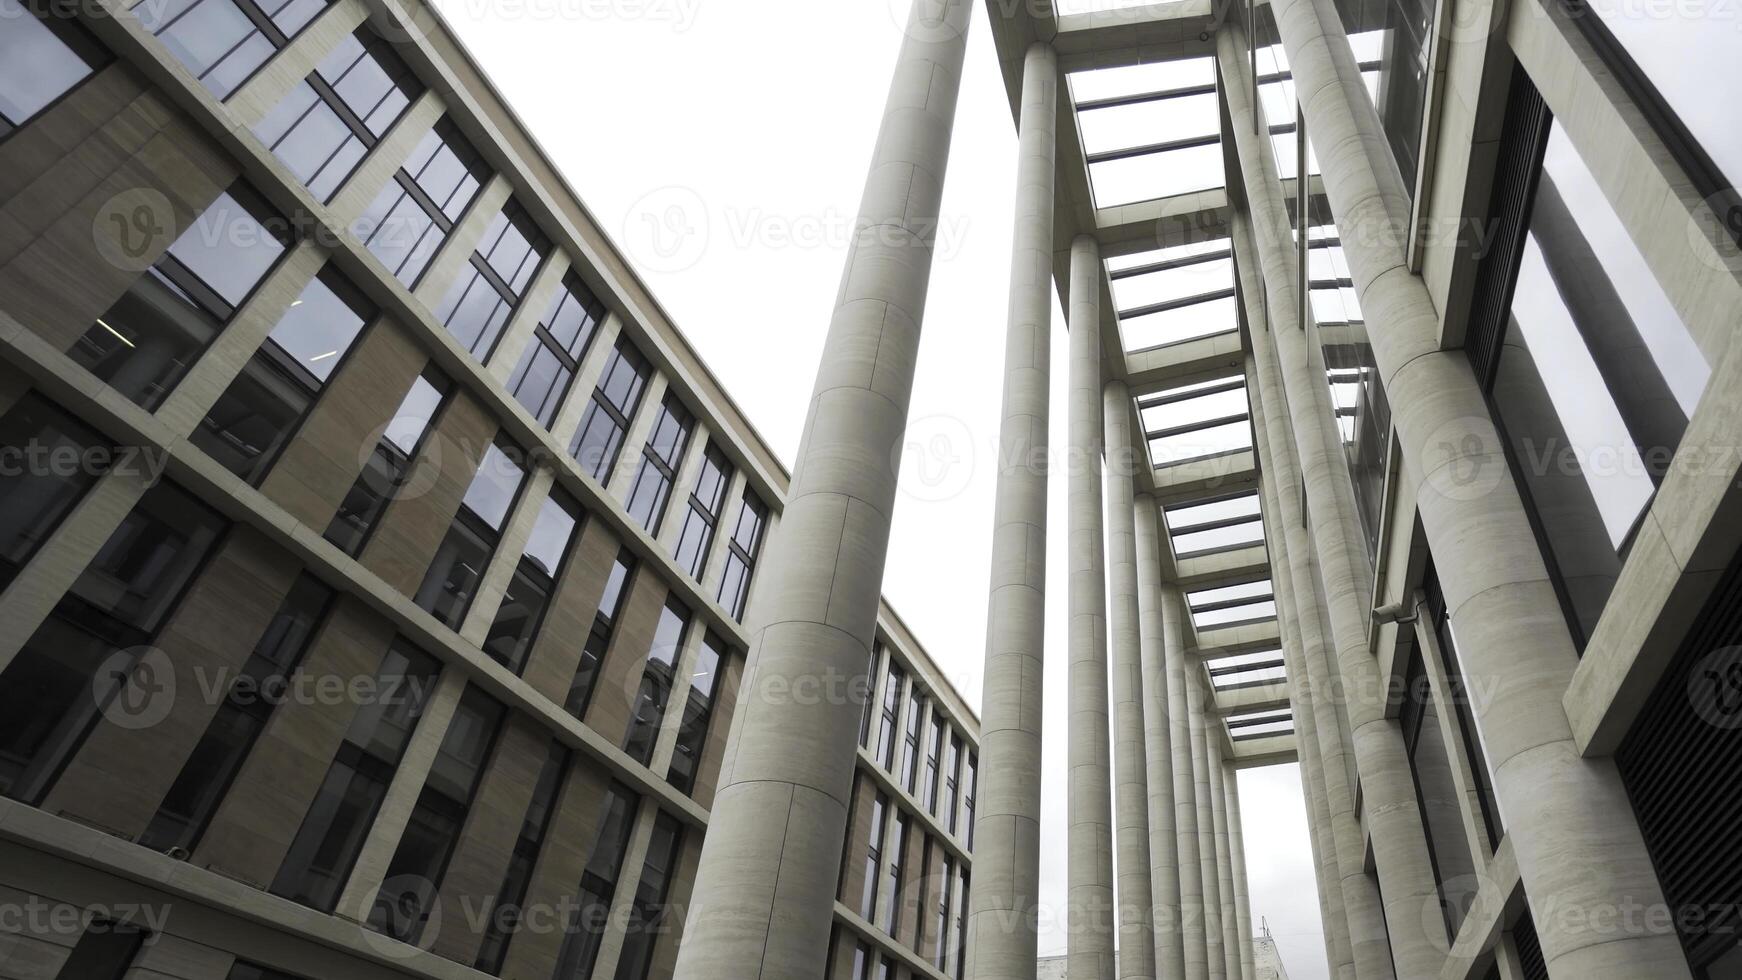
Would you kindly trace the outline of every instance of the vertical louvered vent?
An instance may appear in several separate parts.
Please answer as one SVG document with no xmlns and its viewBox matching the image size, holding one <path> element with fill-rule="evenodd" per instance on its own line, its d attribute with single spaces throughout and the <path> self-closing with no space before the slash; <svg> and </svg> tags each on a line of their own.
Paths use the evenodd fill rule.
<svg viewBox="0 0 1742 980">
<path fill-rule="evenodd" d="M 1696 971 L 1737 946 L 1737 905 L 1742 902 L 1742 711 L 1739 662 L 1733 650 L 1742 644 L 1742 555 L 1736 556 L 1616 755 L 1620 770 L 1668 902 L 1683 924 L 1682 942 Z"/>
<path fill-rule="evenodd" d="M 1490 379 L 1508 319 L 1512 288 L 1527 228 L 1528 212 L 1552 115 L 1522 66 L 1514 68 L 1487 220 L 1495 234 L 1478 270 L 1464 347 L 1483 385 Z"/>
<path fill-rule="evenodd" d="M 1522 969 L 1524 980 L 1549 980 L 1549 975 L 1531 915 L 1526 911 L 1512 927 L 1512 933 Z"/>
</svg>

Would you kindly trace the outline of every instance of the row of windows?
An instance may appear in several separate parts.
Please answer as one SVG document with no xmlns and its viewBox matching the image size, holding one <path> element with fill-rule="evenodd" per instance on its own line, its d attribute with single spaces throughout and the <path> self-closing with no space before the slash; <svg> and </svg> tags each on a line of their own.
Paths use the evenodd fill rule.
<svg viewBox="0 0 1742 980">
<path fill-rule="evenodd" d="M 861 723 L 860 744 L 868 749 L 881 768 L 892 775 L 904 791 L 914 796 L 930 814 L 940 819 L 950 833 L 959 835 L 972 850 L 977 786 L 978 756 L 940 710 L 934 710 L 916 679 L 910 681 L 900 664 L 890 656 L 880 686 L 874 682 L 868 690 L 881 693 L 881 698 L 867 697 Z M 883 645 L 875 645 L 867 677 L 876 682 L 880 664 L 885 662 Z M 900 765 L 897 769 L 895 752 L 899 731 L 902 748 Z"/>
<path fill-rule="evenodd" d="M 900 943 L 910 932 L 913 938 L 911 948 L 921 952 L 940 973 L 958 980 L 964 976 L 967 950 L 966 918 L 971 877 L 968 870 L 939 848 L 917 844 L 923 855 L 918 878 L 910 882 L 904 877 L 903 862 L 910 858 L 909 819 L 899 812 L 886 828 L 884 817 L 891 810 L 881 794 L 873 802 L 873 831 L 866 857 L 866 900 L 860 911 L 867 921 Z M 851 940 L 855 945 L 848 975 L 853 978 L 890 977 L 900 964 L 892 957 L 878 952 L 867 942 Z M 920 895 L 917 921 L 909 925 L 901 919 L 909 898 Z M 880 842 L 886 832 L 889 848 L 886 863 Z M 831 967 L 840 962 L 835 954 L 830 954 Z"/>
<path fill-rule="evenodd" d="M 143 496 L 0 679 L 0 793 L 39 805 L 135 674 L 160 666 L 139 663 L 226 532 L 226 522 L 172 483 L 161 482 Z M 398 639 L 381 660 L 371 690 L 379 692 L 358 709 L 270 887 L 273 893 L 327 912 L 334 909 L 435 686 L 440 667 L 433 657 Z M 198 846 L 220 804 L 274 713 L 273 703 L 257 696 L 293 676 L 334 605 L 334 591 L 305 572 L 290 588 L 138 842 L 156 850 L 186 854 Z M 402 941 L 418 943 L 481 780 L 510 712 L 480 689 L 470 687 L 460 702 L 384 879 L 402 891 L 384 897 L 370 915 L 369 926 Z M 669 618 L 660 625 L 624 745 L 645 764 L 660 725 L 683 620 Z M 498 900 L 524 893 L 570 756 L 553 738 Z M 697 667 L 669 780 L 688 792 L 706 736 L 723 648 L 709 636 Z M 0 423 L 7 435 L 43 433 L 55 447 L 89 448 L 96 438 L 36 395 L 27 395 Z M 635 903 L 642 919 L 660 914 L 681 835 L 676 822 L 661 814 Z M 18 502 L 37 514 L 64 514 L 92 481 L 42 483 L 20 474 L 0 486 L 9 516 Z M 17 561 L 29 560 L 44 532 L 23 525 L 9 530 L 4 553 Z M 511 921 L 489 935 L 478 965 L 497 968 L 512 933 Z M 652 939 L 632 939 L 619 977 L 643 976 Z M 491 491 L 470 496 L 473 508 L 490 515 L 503 484 L 492 481 Z M 621 841 L 601 847 L 621 852 Z"/>
<path fill-rule="evenodd" d="M 146 409 L 155 409 L 290 248 L 287 222 L 245 184 L 238 183 L 202 214 L 69 351 L 74 360 Z M 237 476 L 256 486 L 378 309 L 331 267 L 312 282 L 198 428 L 193 441 Z M 387 43 L 366 26 L 344 40 L 257 126 L 256 133 L 314 192 L 328 198 L 421 91 L 421 83 Z M 358 228 L 367 246 L 407 286 L 415 285 L 491 173 L 449 118 L 437 123 L 365 211 Z M 312 0 L 262 7 L 249 0 L 198 0 L 150 9 L 151 29 L 222 96 L 318 14 L 323 5 Z M 525 210 L 511 199 L 489 224 L 480 243 L 433 312 L 480 361 L 488 358 L 552 245 Z M 551 425 L 605 312 L 603 305 L 572 272 L 563 281 L 509 380 L 513 395 L 546 426 Z M 429 376 L 413 391 L 327 536 L 343 549 L 357 554 L 388 490 L 397 484 L 446 387 L 444 379 Z M 570 449 L 585 471 L 606 482 L 653 369 L 628 337 L 619 337 Z M 35 105 L 35 110 L 6 108 L 15 125 L 88 75 L 95 58 L 80 58 L 65 18 L 39 21 L 20 12 L 27 29 L 8 36 L 9 65 L 43 65 L 32 78 L 0 76 L 0 107 Z M 694 420 L 673 394 L 665 400 L 628 501 L 630 514 L 651 533 L 658 532 Z M 680 564 L 700 582 L 731 481 L 730 463 L 710 445 L 674 551 Z M 747 490 L 734 525 L 717 599 L 741 620 L 767 516 L 767 506 Z M 446 597 L 437 616 L 456 625 L 480 566 L 465 561 L 493 550 L 492 529 L 471 520 L 452 533 L 449 568 L 461 570 L 461 580 L 429 584 L 431 600 Z M 84 71 L 51 69 L 77 61 Z M 38 87 L 27 100 L 25 82 Z M 538 591 L 522 580 L 521 593 Z"/>
</svg>

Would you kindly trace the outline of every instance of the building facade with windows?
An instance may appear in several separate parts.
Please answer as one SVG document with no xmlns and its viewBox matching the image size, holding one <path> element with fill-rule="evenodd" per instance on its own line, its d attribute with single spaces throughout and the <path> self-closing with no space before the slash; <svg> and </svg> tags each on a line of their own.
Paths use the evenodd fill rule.
<svg viewBox="0 0 1742 980">
<path fill-rule="evenodd" d="M 309 980 L 495 977 L 640 980 L 672 976 L 736 716 L 778 697 L 743 685 L 755 610 L 793 481 L 431 7 L 394 0 L 192 0 L 67 10 L 0 0 L 0 680 L 0 976 L 8 980 Z M 854 794 L 857 861 L 836 848 L 838 946 L 913 980 L 961 976 L 979 724 L 895 613 L 880 603 L 857 677 L 886 677 L 911 753 L 926 745 L 924 790 L 867 746 Z M 857 898 L 863 880 L 876 882 L 876 914 Z"/>
</svg>

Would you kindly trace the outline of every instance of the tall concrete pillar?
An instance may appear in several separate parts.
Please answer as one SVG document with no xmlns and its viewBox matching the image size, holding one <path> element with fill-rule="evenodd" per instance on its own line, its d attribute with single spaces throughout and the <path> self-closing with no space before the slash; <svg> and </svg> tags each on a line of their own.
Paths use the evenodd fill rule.
<svg viewBox="0 0 1742 980">
<path fill-rule="evenodd" d="M 1136 528 L 1133 507 L 1133 447 L 1129 420 L 1132 410 L 1128 387 L 1121 381 L 1107 383 L 1103 395 L 1107 564 L 1109 580 L 1109 639 L 1111 655 L 1114 746 L 1116 851 L 1119 911 L 1118 974 L 1121 980 L 1155 980 L 1157 975 L 1155 914 L 1152 874 L 1144 689 L 1139 617 Z"/>
<path fill-rule="evenodd" d="M 1236 921 L 1236 933 L 1239 938 L 1239 952 L 1240 974 L 1242 980 L 1256 980 L 1256 968 L 1252 941 L 1253 937 L 1248 880 L 1244 848 L 1243 829 L 1237 771 L 1231 765 L 1225 769 L 1225 784 L 1224 795 L 1227 818 Z"/>
<path fill-rule="evenodd" d="M 1316 599 L 1311 597 L 1314 615 L 1303 624 L 1299 611 L 1301 593 L 1292 573 L 1293 559 L 1288 542 L 1296 524 L 1288 523 L 1279 500 L 1279 472 L 1292 461 L 1279 456 L 1270 432 L 1286 432 L 1286 424 L 1271 408 L 1276 393 L 1267 391 L 1255 357 L 1249 374 L 1248 397 L 1254 424 L 1255 444 L 1263 463 L 1260 472 L 1268 551 L 1270 555 L 1299 760 L 1321 900 L 1327 954 L 1333 975 L 1341 980 L 1353 980 L 1357 976 L 1344 893 L 1346 886 L 1360 886 L 1371 892 L 1371 882 L 1363 872 L 1358 883 L 1345 878 L 1340 866 L 1335 826 L 1327 800 L 1333 776 L 1346 793 L 1347 784 L 1339 733 L 1321 731 L 1320 718 L 1327 727 L 1335 725 L 1334 709 L 1313 685 L 1312 676 L 1323 676 L 1322 668 L 1308 668 L 1305 651 L 1309 632 L 1312 645 L 1323 648 Z M 1252 335 L 1269 329 L 1261 307 L 1248 303 L 1248 314 Z M 1376 895 L 1358 906 L 1382 932 L 1384 926 Z M 1255 295 L 1250 267 L 1237 262 L 1248 299 Z M 1247 255 L 1244 223 L 1235 228 L 1237 255 Z M 1321 745 L 1331 745 L 1333 762 L 1327 763 Z M 1387 947 L 1379 965 L 1382 969 L 1390 961 Z M 1315 583 L 1306 586 L 1316 598 Z"/>
<path fill-rule="evenodd" d="M 855 763 L 861 704 L 855 697 L 791 698 L 794 689 L 842 690 L 842 680 L 864 676 L 872 645 L 904 433 L 971 9 L 971 0 L 918 0 L 908 23 L 860 207 L 859 221 L 828 332 L 781 523 L 762 562 L 753 637 L 675 974 L 681 980 L 705 980 L 725 976 L 783 980 L 813 980 L 824 972 Z"/>
<path fill-rule="evenodd" d="M 1164 630 L 1169 730 L 1172 753 L 1173 794 L 1175 807 L 1184 963 L 1186 980 L 1207 980 L 1209 974 L 1205 903 L 1201 865 L 1195 758 L 1199 738 L 1195 731 L 1188 684 L 1192 667 L 1185 639 L 1188 612 L 1178 586 L 1166 582 L 1158 591 Z"/>
<path fill-rule="evenodd" d="M 1225 973 L 1229 980 L 1239 980 L 1241 975 L 1239 950 L 1241 944 L 1238 929 L 1233 877 L 1233 866 L 1227 813 L 1226 790 L 1227 766 L 1220 731 L 1216 731 L 1207 743 L 1210 767 L 1209 774 L 1217 860 L 1217 874 L 1220 903 L 1219 908 Z"/>
<path fill-rule="evenodd" d="M 1400 726 L 1387 716 L 1388 688 L 1378 676 L 1367 635 L 1372 570 L 1362 540 L 1347 464 L 1320 360 L 1298 325 L 1300 305 L 1295 248 L 1270 143 L 1249 131 L 1257 111 L 1246 85 L 1223 86 L 1251 213 L 1238 215 L 1234 246 L 1256 252 L 1272 328 L 1252 341 L 1269 415 L 1290 421 L 1288 437 L 1271 440 L 1272 465 L 1286 465 L 1293 445 L 1312 502 L 1310 540 L 1299 519 L 1289 521 L 1289 499 L 1297 493 L 1298 479 L 1278 473 L 1277 485 L 1290 544 L 1293 586 L 1302 595 L 1296 611 L 1304 631 L 1318 606 L 1305 592 L 1322 579 L 1338 670 L 1333 677 L 1305 642 L 1302 648 L 1316 696 L 1341 700 L 1349 718 L 1363 803 L 1384 905 L 1383 922 L 1366 914 L 1373 893 L 1364 873 L 1364 848 L 1338 740 L 1333 716 L 1320 712 L 1318 729 L 1352 950 L 1359 976 L 1384 977 L 1392 972 L 1408 977 L 1436 975 L 1447 948 L 1442 930 L 1436 935 L 1420 909 L 1437 901 L 1437 890 Z M 1235 26 L 1219 36 L 1218 57 L 1225 75 L 1246 62 L 1244 33 Z M 1285 372 L 1279 385 L 1266 372 L 1272 353 Z M 1308 575 L 1305 562 L 1318 557 L 1317 575 Z M 1371 308 L 1363 307 L 1377 325 L 1383 322 Z M 1391 957 L 1382 955 L 1389 936 Z"/>
<path fill-rule="evenodd" d="M 1139 614 L 1141 671 L 1146 772 L 1148 792 L 1149 840 L 1156 969 L 1158 977 L 1179 980 L 1188 976 L 1185 954 L 1186 945 L 1181 910 L 1180 854 L 1173 779 L 1174 759 L 1166 626 L 1162 605 L 1163 586 L 1160 576 L 1160 521 L 1156 499 L 1143 493 L 1133 501 L 1136 553 L 1136 579 Z"/>
<path fill-rule="evenodd" d="M 1049 412 L 1056 105 L 1059 78 L 1055 54 L 1047 44 L 1037 43 L 1026 52 L 1020 120 L 1015 224 L 1005 350 L 1005 371 L 982 704 L 982 727 L 976 810 L 974 879 L 971 887 L 967 976 L 981 980 L 1031 979 L 1036 961 L 1039 878 L 1047 472 L 1045 467 Z"/>
<path fill-rule="evenodd" d="M 1191 720 L 1192 763 L 1200 878 L 1201 882 L 1207 974 L 1213 980 L 1227 980 L 1221 923 L 1221 897 L 1210 772 L 1210 740 L 1216 737 L 1209 712 L 1202 680 L 1202 669 L 1194 657 L 1187 667 L 1184 680 Z"/>
<path fill-rule="evenodd" d="M 1109 727 L 1109 685 L 1106 635 L 1101 471 L 1102 397 L 1100 281 L 1103 274 L 1097 241 L 1086 234 L 1072 241 L 1069 300 L 1069 471 L 1068 488 L 1069 648 L 1068 907 L 1067 931 L 1068 973 L 1075 980 L 1111 980 L 1115 975 L 1115 939 Z"/>
<path fill-rule="evenodd" d="M 1326 194 L 1336 217 L 1361 308 L 1379 328 L 1369 334 L 1385 390 L 1410 394 L 1393 400 L 1393 422 L 1437 572 L 1455 628 L 1475 715 L 1493 768 L 1495 793 L 1508 818 L 1509 834 L 1551 977 L 1644 976 L 1676 980 L 1690 975 L 1671 923 L 1652 916 L 1565 915 L 1565 909 L 1657 908 L 1662 892 L 1613 760 L 1581 758 L 1561 701 L 1577 662 L 1572 639 L 1482 393 L 1464 352 L 1439 348 L 1439 319 L 1425 285 L 1406 265 L 1396 236 L 1377 233 L 1386 210 L 1381 184 L 1364 158 L 1334 151 L 1360 138 L 1358 117 L 1375 111 L 1338 84 L 1326 35 L 1342 31 L 1309 0 L 1278 0 L 1273 6 L 1309 131 L 1322 156 Z M 1327 581 L 1333 578 L 1330 556 L 1322 555 Z"/>
</svg>

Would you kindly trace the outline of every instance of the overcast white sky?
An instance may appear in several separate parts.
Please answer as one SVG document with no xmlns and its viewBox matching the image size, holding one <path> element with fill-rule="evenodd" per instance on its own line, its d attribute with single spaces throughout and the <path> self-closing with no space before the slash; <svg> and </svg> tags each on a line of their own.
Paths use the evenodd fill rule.
<svg viewBox="0 0 1742 980">
<path fill-rule="evenodd" d="M 909 0 L 434 0 L 774 450 L 789 462 L 796 450 L 814 374 Z M 1014 178 L 1014 129 L 982 8 L 975 11 L 912 406 L 909 444 L 929 448 L 905 461 L 884 592 L 971 705 L 979 702 L 994 479 L 989 462 L 996 444 Z M 1267 918 L 1296 980 L 1326 977 L 1298 773 L 1292 766 L 1241 774 L 1254 919 Z M 1047 731 L 1042 900 L 1061 908 L 1065 891 L 1065 711 L 1064 480 L 1054 480 L 1050 502 Z M 1065 330 L 1055 309 L 1053 444 L 1065 445 Z M 1042 933 L 1042 954 L 1063 953 L 1064 935 L 1055 921 Z"/>
</svg>

